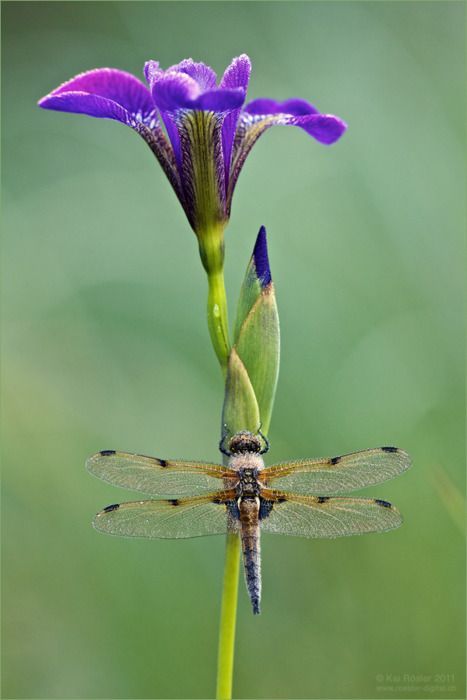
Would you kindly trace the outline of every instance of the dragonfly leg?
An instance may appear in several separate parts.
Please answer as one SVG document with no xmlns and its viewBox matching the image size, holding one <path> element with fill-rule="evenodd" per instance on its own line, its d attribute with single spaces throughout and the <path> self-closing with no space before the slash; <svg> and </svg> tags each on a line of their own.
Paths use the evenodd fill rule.
<svg viewBox="0 0 467 700">
<path fill-rule="evenodd" d="M 261 431 L 261 425 L 260 425 L 258 430 L 258 434 L 262 439 L 264 443 L 264 447 L 263 448 L 260 452 L 260 454 L 264 454 L 268 452 L 270 448 L 270 444 L 267 438 Z"/>
<path fill-rule="evenodd" d="M 220 452 L 226 456 L 230 457 L 231 456 L 231 452 L 225 447 L 225 441 L 228 436 L 229 431 L 228 430 L 227 424 L 224 423 L 223 428 L 222 435 L 221 439 L 219 443 L 219 448 Z"/>
</svg>

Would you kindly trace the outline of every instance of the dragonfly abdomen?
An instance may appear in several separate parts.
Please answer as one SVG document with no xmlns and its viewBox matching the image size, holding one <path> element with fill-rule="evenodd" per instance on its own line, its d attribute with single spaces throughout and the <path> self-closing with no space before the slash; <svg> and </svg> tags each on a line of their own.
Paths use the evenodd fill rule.
<svg viewBox="0 0 467 700">
<path fill-rule="evenodd" d="M 259 500 L 256 496 L 255 498 L 242 498 L 239 505 L 240 515 L 242 547 L 245 576 L 246 583 L 254 614 L 260 614 L 261 588 L 261 559 L 260 552 L 259 505 Z"/>
</svg>

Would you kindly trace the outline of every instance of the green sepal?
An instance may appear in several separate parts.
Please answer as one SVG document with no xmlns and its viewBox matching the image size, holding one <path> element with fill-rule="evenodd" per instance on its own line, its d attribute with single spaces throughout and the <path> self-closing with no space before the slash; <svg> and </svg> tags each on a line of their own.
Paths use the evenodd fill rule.
<svg viewBox="0 0 467 700">
<path fill-rule="evenodd" d="M 260 422 L 260 414 L 255 394 L 247 371 L 234 346 L 229 357 L 225 390 L 225 396 L 222 416 L 223 424 L 223 433 L 227 432 L 231 435 L 241 430 L 248 430 L 253 433 L 257 432 Z"/>
</svg>

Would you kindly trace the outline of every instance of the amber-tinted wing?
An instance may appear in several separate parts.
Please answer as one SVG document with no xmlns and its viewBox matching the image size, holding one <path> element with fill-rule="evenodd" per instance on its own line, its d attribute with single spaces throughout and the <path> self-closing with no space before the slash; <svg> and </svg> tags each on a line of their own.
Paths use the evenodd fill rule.
<svg viewBox="0 0 467 700">
<path fill-rule="evenodd" d="M 86 463 L 87 469 L 98 478 L 117 486 L 128 489 L 139 491 L 152 496 L 173 496 L 198 495 L 225 488 L 225 483 L 222 479 L 236 479 L 235 472 L 221 465 L 183 461 L 165 460 L 147 456 L 110 450 L 106 450 L 95 454 L 88 459 Z"/>
<path fill-rule="evenodd" d="M 311 497 L 295 495 L 273 490 L 264 489 L 262 495 L 266 500 L 262 506 L 261 528 L 264 532 L 314 538 L 331 538 L 376 532 L 382 532 L 399 527 L 402 523 L 402 517 L 397 509 L 385 500 L 338 497 Z"/>
<path fill-rule="evenodd" d="M 408 469 L 411 464 L 411 459 L 405 451 L 394 447 L 382 447 L 352 453 L 338 457 L 291 462 L 274 465 L 261 472 L 261 481 L 267 485 L 271 484 L 276 488 L 304 494 L 334 495 L 359 489 L 394 478 Z"/>
<path fill-rule="evenodd" d="M 224 491 L 210 496 L 202 496 L 184 499 L 152 500 L 129 502 L 109 506 L 97 514 L 93 521 L 94 527 L 99 531 L 117 536 L 170 539 L 175 538 L 188 538 L 209 535 L 226 534 L 230 527 L 237 528 L 236 522 L 228 518 L 228 509 L 227 502 L 234 496 L 233 492 Z"/>
</svg>

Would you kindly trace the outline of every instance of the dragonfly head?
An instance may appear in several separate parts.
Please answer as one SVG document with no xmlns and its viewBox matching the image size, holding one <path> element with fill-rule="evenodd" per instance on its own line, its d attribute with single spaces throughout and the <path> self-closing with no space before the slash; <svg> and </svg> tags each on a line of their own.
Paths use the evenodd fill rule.
<svg viewBox="0 0 467 700">
<path fill-rule="evenodd" d="M 239 431 L 230 438 L 228 445 L 229 452 L 232 454 L 255 453 L 260 453 L 262 450 L 262 445 L 260 437 L 248 431 Z"/>
</svg>

